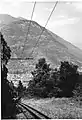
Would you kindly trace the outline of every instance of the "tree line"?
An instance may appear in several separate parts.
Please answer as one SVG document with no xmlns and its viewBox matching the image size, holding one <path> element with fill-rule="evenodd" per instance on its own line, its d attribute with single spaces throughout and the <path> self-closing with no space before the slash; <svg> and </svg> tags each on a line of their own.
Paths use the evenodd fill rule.
<svg viewBox="0 0 82 120">
<path fill-rule="evenodd" d="M 47 64 L 46 60 L 44 59 L 46 58 L 42 58 L 38 60 L 38 62 L 35 67 L 35 70 L 31 72 L 33 76 L 33 79 L 29 81 L 28 88 L 27 90 L 30 95 L 40 97 L 44 97 L 42 98 L 49 97 L 72 97 L 74 94 L 74 92 L 72 91 L 76 90 L 77 83 L 79 83 L 79 75 L 80 77 L 78 70 L 78 66 L 70 62 L 66 61 L 61 62 L 61 64 L 59 68 L 60 69 L 54 68 L 56 69 L 50 68 L 50 64 Z M 82 85 L 82 80 L 81 83 Z M 78 85 L 79 87 L 79 84 Z"/>
</svg>

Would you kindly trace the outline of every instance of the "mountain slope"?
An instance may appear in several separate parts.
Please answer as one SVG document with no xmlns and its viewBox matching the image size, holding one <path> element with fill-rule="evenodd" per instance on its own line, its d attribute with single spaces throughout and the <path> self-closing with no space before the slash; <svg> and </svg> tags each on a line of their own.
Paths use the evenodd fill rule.
<svg viewBox="0 0 82 120">
<path fill-rule="evenodd" d="M 5 39 L 10 47 L 12 51 L 12 57 L 16 57 L 18 58 L 22 57 L 23 58 L 29 57 L 29 53 L 30 54 L 40 35 L 43 28 L 43 27 L 39 25 L 39 24 L 34 21 L 31 21 L 30 31 L 27 37 L 26 37 L 28 30 L 29 23 L 30 21 L 23 18 L 23 19 L 18 18 L 14 18 L 13 23 L 11 19 L 11 21 L 7 23 L 6 24 L 4 19 L 4 25 L 1 24 L 1 31 L 3 34 Z M 38 44 L 35 48 L 33 53 L 32 56 L 33 57 L 35 61 L 39 58 L 41 57 L 45 57 L 48 61 L 55 65 L 59 65 L 61 60 L 69 60 L 79 65 L 80 66 L 82 66 L 82 50 L 81 50 L 70 43 L 64 40 L 55 34 L 50 31 L 46 29 L 45 29 Z M 12 62 L 10 61 L 9 65 L 9 69 L 13 70 L 13 65 L 16 66 L 20 66 L 16 69 L 20 68 L 20 69 L 25 68 L 25 64 L 27 64 L 27 60 L 25 63 L 25 60 L 22 64 L 16 62 L 12 61 Z M 22 53 L 23 47 L 24 46 L 24 51 Z M 25 43 L 25 47 L 24 45 L 24 41 Z M 22 65 L 22 68 L 19 67 L 21 66 Z M 16 70 L 15 67 L 14 70 Z M 6 16 L 8 17 L 7 14 Z M 21 65 L 17 65 L 19 64 Z"/>
<path fill-rule="evenodd" d="M 58 35 L 58 41 L 63 44 L 68 48 L 69 52 L 73 54 L 79 59 L 82 61 L 82 50 L 77 47 L 66 41 L 60 37 Z M 56 35 L 50 31 L 50 34 L 55 38 Z"/>
<path fill-rule="evenodd" d="M 3 24 L 7 24 L 16 20 L 17 19 L 9 15 L 5 14 L 0 14 L 0 23 Z"/>
</svg>

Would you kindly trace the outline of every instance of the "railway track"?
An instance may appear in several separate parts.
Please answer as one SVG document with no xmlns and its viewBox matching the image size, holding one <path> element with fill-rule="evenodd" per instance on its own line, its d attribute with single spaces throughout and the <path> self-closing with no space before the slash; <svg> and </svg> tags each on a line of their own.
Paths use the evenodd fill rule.
<svg viewBox="0 0 82 120">
<path fill-rule="evenodd" d="M 49 117 L 37 110 L 30 106 L 23 103 L 19 103 L 18 105 L 20 110 L 21 110 L 21 113 L 23 113 L 25 119 L 51 119 Z"/>
</svg>

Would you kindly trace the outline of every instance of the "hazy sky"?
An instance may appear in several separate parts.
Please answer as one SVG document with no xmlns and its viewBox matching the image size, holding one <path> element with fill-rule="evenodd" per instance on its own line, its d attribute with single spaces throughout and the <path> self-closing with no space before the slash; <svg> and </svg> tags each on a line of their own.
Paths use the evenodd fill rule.
<svg viewBox="0 0 82 120">
<path fill-rule="evenodd" d="M 66 40 L 72 43 L 82 49 L 82 3 L 81 1 L 75 2 L 65 2 L 60 1 L 62 2 L 58 2 L 57 6 L 51 17 L 51 18 L 47 26 L 47 30 L 48 29 L 60 36 Z M 19 17 L 19 16 L 23 17 L 27 19 L 30 19 L 34 3 L 35 2 L 31 2 L 31 3 L 26 0 L 0 0 L 0 14 L 9 14 L 15 17 Z M 55 4 L 55 1 L 51 2 L 38 2 L 37 0 L 34 13 L 33 20 L 37 22 L 41 25 L 44 26 L 49 16 L 51 11 Z"/>
</svg>

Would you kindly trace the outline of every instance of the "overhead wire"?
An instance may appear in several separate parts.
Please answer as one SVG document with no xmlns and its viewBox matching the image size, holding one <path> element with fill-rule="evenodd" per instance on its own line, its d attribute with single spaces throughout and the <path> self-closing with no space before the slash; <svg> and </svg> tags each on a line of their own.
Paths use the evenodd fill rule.
<svg viewBox="0 0 82 120">
<path fill-rule="evenodd" d="M 58 1 L 57 0 L 50 14 L 44 27 L 43 28 L 43 29 L 36 43 L 33 47 L 33 49 L 29 56 L 29 57 L 33 54 L 34 50 L 38 43 L 41 37 L 41 36 L 43 33 L 51 17 L 53 12 L 54 12 L 55 9 L 57 5 Z"/>
<path fill-rule="evenodd" d="M 55 5 L 52 10 L 45 25 L 45 27 L 43 27 L 43 29 L 39 37 L 39 38 L 36 43 L 35 46 L 34 46 L 32 51 L 30 55 L 33 54 L 34 50 L 34 49 L 37 45 L 41 37 L 41 36 L 43 33 L 45 29 L 45 28 L 47 25 L 51 17 L 51 16 L 55 9 L 57 5 L 58 1 L 55 3 Z M 36 3 L 35 1 L 34 5 L 31 17 L 31 21 L 32 19 L 33 15 Z M 30 26 L 31 22 L 29 25 L 29 28 L 30 30 Z M 30 56 L 29 55 L 29 57 L 30 57 Z M 43 67 L 43 66 L 42 65 L 42 67 Z M 25 70 L 25 72 L 26 72 L 26 71 Z M 11 74 L 12 74 L 12 73 L 11 72 Z"/>
<path fill-rule="evenodd" d="M 27 32 L 25 42 L 24 40 L 24 45 L 22 51 L 21 55 L 22 54 L 23 54 L 25 46 L 25 43 L 27 40 L 28 35 L 30 31 L 30 28 L 33 16 L 36 4 L 36 0 L 34 3 L 34 4 L 31 16 L 31 20 L 30 20 Z"/>
<path fill-rule="evenodd" d="M 30 31 L 29 32 L 31 23 L 33 16 L 34 13 L 36 2 L 35 0 L 32 12 L 31 19 L 29 23 L 28 30 L 26 36 L 26 40 L 25 38 L 24 44 L 21 55 L 22 55 L 24 51 L 25 43 L 27 39 L 27 37 Z M 19 58 L 20 61 L 22 58 Z M 13 73 L 10 72 L 10 74 L 13 74 Z M 14 74 L 19 74 L 17 73 L 19 72 L 15 73 Z M 11 60 L 15 60 L 17 59 L 13 59 Z M 21 73 L 22 72 L 18 73 L 21 74 Z M 26 72 L 26 71 L 25 70 L 25 72 Z"/>
<path fill-rule="evenodd" d="M 51 16 L 57 5 L 58 1 L 55 3 L 55 5 L 52 10 L 50 15 L 46 23 L 44 28 L 43 29 L 37 42 L 35 45 L 35 47 L 36 47 L 40 39 L 42 34 L 43 34 L 44 31 L 46 26 L 47 26 L 48 22 L 49 21 Z M 45 63 L 44 63 L 41 68 L 42 71 L 43 68 Z M 33 49 L 32 53 L 33 55 L 33 51 L 34 51 Z"/>
<path fill-rule="evenodd" d="M 26 36 L 23 47 L 21 55 L 23 55 L 23 54 L 25 47 L 25 43 L 27 40 L 28 35 L 30 31 L 30 28 L 33 16 L 36 4 L 36 0 L 34 3 L 34 4 L 31 16 L 31 21 L 30 19 L 28 29 L 26 35 Z M 20 57 L 22 58 L 11 58 L 11 60 L 22 60 L 20 59 L 25 60 L 30 59 L 28 58 L 24 58 Z"/>
</svg>

